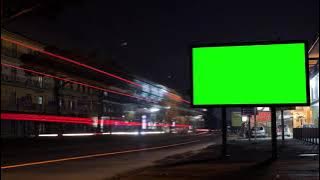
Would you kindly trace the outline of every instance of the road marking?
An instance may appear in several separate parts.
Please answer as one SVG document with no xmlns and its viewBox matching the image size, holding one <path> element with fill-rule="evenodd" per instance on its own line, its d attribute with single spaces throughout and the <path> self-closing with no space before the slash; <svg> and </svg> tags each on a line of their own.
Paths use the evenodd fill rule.
<svg viewBox="0 0 320 180">
<path fill-rule="evenodd" d="M 178 146 L 182 145 L 189 144 L 201 141 L 202 140 L 195 140 L 193 141 L 192 141 L 181 143 L 174 144 L 162 146 L 146 148 L 136 149 L 121 151 L 115 152 L 103 153 L 88 155 L 79 156 L 67 158 L 63 158 L 50 160 L 33 162 L 20 164 L 4 166 L 1 167 L 1 169 L 7 169 L 20 167 L 36 165 L 52 163 L 66 161 L 74 160 L 91 158 L 96 157 L 108 156 L 112 155 L 129 153 L 136 152 L 146 151 L 158 149 L 162 149 L 164 148 Z"/>
</svg>

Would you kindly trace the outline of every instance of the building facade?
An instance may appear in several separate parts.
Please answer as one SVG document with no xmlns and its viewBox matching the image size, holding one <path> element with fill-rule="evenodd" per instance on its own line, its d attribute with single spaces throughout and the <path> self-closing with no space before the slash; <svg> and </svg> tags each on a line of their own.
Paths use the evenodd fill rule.
<svg viewBox="0 0 320 180">
<path fill-rule="evenodd" d="M 97 132 L 101 133 L 113 131 L 132 131 L 136 130 L 165 131 L 171 131 L 172 129 L 179 129 L 189 130 L 201 125 L 203 118 L 203 112 L 194 109 L 190 109 L 188 104 L 182 102 L 183 98 L 171 89 L 145 79 L 136 79 L 133 75 L 131 80 L 141 85 L 141 88 L 137 88 L 130 85 L 124 85 L 120 82 L 97 75 L 77 67 L 65 68 L 69 64 L 59 62 L 53 57 L 49 57 L 41 51 L 46 52 L 46 46 L 40 43 L 31 40 L 20 35 L 15 34 L 2 29 L 1 34 L 1 80 L 1 115 L 8 114 L 17 114 L 50 115 L 51 118 L 56 116 L 70 118 L 70 117 L 89 118 L 93 122 L 89 124 L 56 122 L 45 122 L 40 120 L 16 119 L 9 120 L 4 118 L 1 119 L 1 136 L 5 137 L 38 136 L 39 134 L 58 133 L 68 133 Z M 45 61 L 49 61 L 48 65 L 43 65 Z M 103 80 L 99 82 L 99 78 Z"/>
</svg>

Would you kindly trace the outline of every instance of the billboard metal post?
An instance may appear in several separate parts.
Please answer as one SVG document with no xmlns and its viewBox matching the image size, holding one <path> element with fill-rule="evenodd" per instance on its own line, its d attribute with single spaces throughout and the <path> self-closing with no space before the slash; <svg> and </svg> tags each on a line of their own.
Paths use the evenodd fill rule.
<svg viewBox="0 0 320 180">
<path fill-rule="evenodd" d="M 226 107 L 223 107 L 222 110 L 222 157 L 226 157 L 227 151 L 226 153 L 227 149 L 227 129 L 226 114 Z"/>
<path fill-rule="evenodd" d="M 251 115 L 248 115 L 248 140 L 251 141 Z"/>
<path fill-rule="evenodd" d="M 281 109 L 281 124 L 282 138 L 282 143 L 284 143 L 285 138 L 284 135 L 285 137 L 284 130 L 284 111 L 285 110 Z"/>
<path fill-rule="evenodd" d="M 257 131 L 256 127 L 257 129 L 256 116 L 257 112 L 257 108 L 255 106 L 254 109 L 254 127 L 255 131 L 255 135 L 254 139 L 255 137 L 254 141 L 256 142 Z"/>
<path fill-rule="evenodd" d="M 276 160 L 277 158 L 277 140 L 276 123 L 276 107 L 271 107 L 271 127 L 272 143 L 272 160 Z"/>
</svg>

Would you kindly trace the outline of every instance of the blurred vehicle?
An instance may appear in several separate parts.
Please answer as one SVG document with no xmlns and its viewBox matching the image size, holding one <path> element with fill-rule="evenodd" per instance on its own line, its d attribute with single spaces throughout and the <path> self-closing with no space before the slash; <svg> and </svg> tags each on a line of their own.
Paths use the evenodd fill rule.
<svg viewBox="0 0 320 180">
<path fill-rule="evenodd" d="M 291 136 L 291 132 L 288 126 L 286 125 L 284 125 L 284 135 L 290 137 Z M 277 136 L 282 136 L 282 125 L 278 125 L 277 130 Z"/>
<path fill-rule="evenodd" d="M 305 124 L 301 127 L 304 128 L 316 128 L 316 126 L 312 124 Z"/>
<path fill-rule="evenodd" d="M 211 132 L 213 130 L 203 128 L 199 128 L 194 131 L 198 132 Z"/>
<path fill-rule="evenodd" d="M 267 133 L 266 135 L 266 129 L 262 126 L 257 126 L 255 129 L 254 126 L 251 130 L 251 137 L 266 137 Z"/>
<path fill-rule="evenodd" d="M 180 134 L 187 134 L 188 132 L 188 128 L 176 128 L 173 132 Z"/>
</svg>

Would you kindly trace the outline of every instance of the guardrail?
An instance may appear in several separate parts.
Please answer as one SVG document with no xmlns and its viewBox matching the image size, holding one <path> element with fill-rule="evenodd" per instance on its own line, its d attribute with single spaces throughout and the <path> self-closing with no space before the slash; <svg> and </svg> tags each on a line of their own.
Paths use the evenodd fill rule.
<svg viewBox="0 0 320 180">
<path fill-rule="evenodd" d="M 293 131 L 293 138 L 307 142 L 314 144 L 319 144 L 319 128 L 294 128 Z"/>
</svg>

